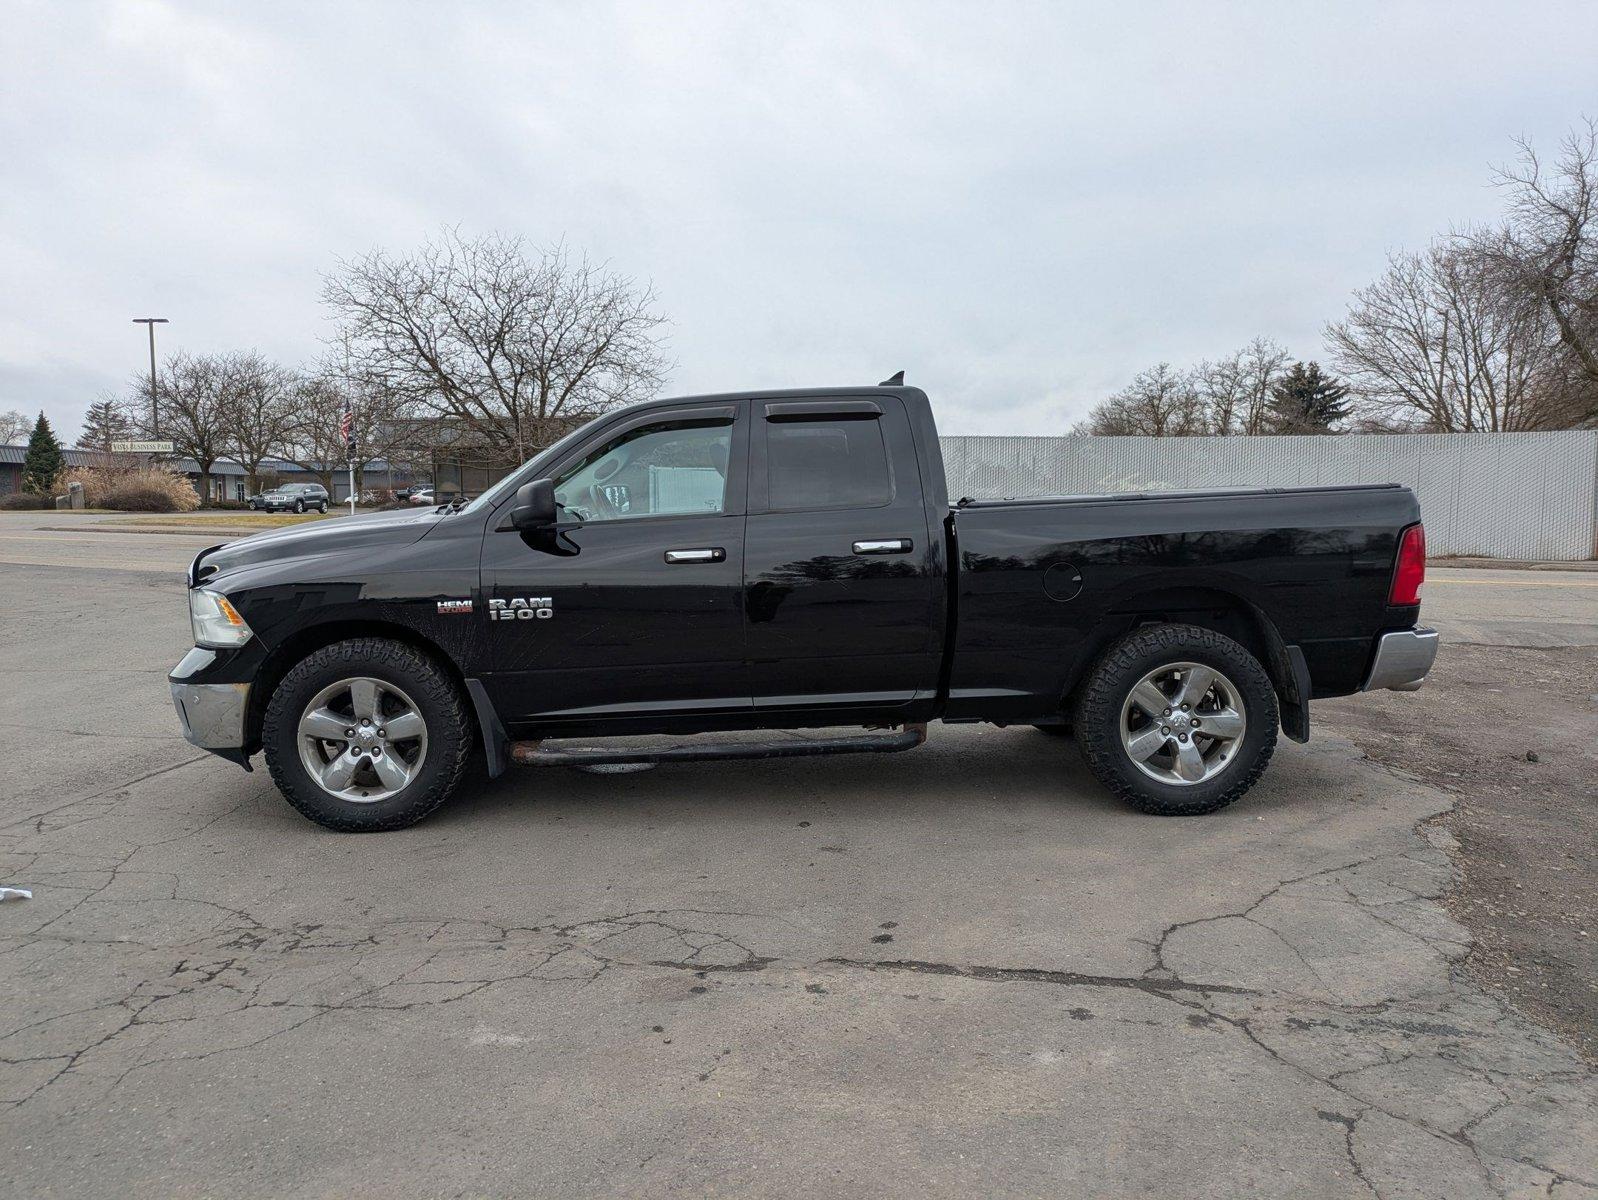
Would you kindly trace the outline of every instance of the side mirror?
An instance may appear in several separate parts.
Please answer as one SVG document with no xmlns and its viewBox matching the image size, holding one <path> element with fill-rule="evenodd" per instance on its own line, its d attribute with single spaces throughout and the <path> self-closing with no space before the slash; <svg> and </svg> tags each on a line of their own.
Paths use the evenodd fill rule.
<svg viewBox="0 0 1598 1200">
<path fill-rule="evenodd" d="M 553 480 L 545 478 L 527 483 L 518 488 L 510 515 L 510 522 L 517 530 L 528 531 L 550 528 L 556 524 L 557 510 Z"/>
</svg>

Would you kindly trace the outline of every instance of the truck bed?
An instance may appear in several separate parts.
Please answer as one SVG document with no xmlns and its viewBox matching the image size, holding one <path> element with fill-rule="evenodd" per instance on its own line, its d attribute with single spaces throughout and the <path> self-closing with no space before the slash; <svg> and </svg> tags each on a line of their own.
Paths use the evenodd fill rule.
<svg viewBox="0 0 1598 1200">
<path fill-rule="evenodd" d="M 1321 485 L 1302 487 L 1271 487 L 1111 493 L 1091 493 L 1075 495 L 1049 495 L 1037 497 L 975 498 L 961 498 L 954 507 L 958 509 L 974 509 L 1047 505 L 1075 505 L 1111 502 L 1209 499 L 1235 499 L 1296 494 L 1318 494 L 1369 491 L 1405 491 L 1400 484 L 1356 484 L 1352 485 Z"/>
<path fill-rule="evenodd" d="M 955 624 L 948 704 L 950 716 L 1007 710 L 1015 720 L 1029 719 L 1039 697 L 1057 690 L 1063 663 L 1078 671 L 1115 637 L 1152 612 L 1171 621 L 1225 622 L 1265 660 L 1290 646 L 1303 656 L 1314 698 L 1358 691 L 1369 663 L 1373 631 L 1411 627 L 1418 610 L 1388 608 L 1388 590 L 1400 533 L 1420 518 L 1413 493 L 1398 485 L 1351 485 L 978 500 L 963 500 L 950 511 L 951 558 L 955 563 Z"/>
</svg>

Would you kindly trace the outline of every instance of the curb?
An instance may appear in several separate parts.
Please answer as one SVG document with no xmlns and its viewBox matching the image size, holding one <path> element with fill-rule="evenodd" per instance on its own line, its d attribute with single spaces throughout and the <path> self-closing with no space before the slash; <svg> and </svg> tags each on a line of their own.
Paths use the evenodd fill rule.
<svg viewBox="0 0 1598 1200">
<path fill-rule="evenodd" d="M 1467 557 L 1453 558 L 1429 558 L 1427 566 L 1437 568 L 1540 571 L 1598 572 L 1598 560 L 1505 560 Z"/>
</svg>

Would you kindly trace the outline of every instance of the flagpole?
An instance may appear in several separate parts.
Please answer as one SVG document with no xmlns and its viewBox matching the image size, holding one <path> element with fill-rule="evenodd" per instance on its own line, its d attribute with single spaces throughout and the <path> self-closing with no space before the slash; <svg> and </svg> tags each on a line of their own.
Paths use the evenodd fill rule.
<svg viewBox="0 0 1598 1200">
<path fill-rule="evenodd" d="M 355 465 L 356 441 L 355 410 L 355 398 L 351 396 L 348 410 L 349 428 L 346 440 L 346 445 L 349 458 L 349 500 L 351 517 L 355 516 L 356 502 Z"/>
</svg>

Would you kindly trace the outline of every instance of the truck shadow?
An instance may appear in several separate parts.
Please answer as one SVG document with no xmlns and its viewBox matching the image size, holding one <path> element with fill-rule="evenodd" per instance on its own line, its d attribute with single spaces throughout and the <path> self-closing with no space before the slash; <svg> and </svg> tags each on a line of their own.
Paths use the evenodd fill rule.
<svg viewBox="0 0 1598 1200">
<path fill-rule="evenodd" d="M 603 773 L 560 767 L 511 767 L 498 779 L 489 781 L 479 773 L 428 823 L 470 821 L 531 805 L 546 814 L 591 811 L 599 806 L 612 811 L 673 809 L 681 816 L 694 809 L 734 806 L 747 810 L 795 810 L 823 804 L 880 812 L 891 810 L 924 817 L 937 811 L 981 806 L 987 810 L 1031 807 L 1041 803 L 1055 809 L 1107 812 L 1124 808 L 1092 778 L 1072 741 L 1025 728 L 962 727 L 956 735 L 935 726 L 925 746 L 902 754 L 858 754 L 827 757 L 660 764 L 643 771 Z"/>
</svg>

